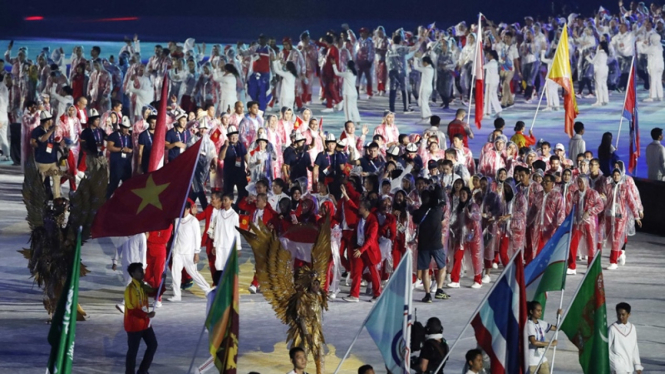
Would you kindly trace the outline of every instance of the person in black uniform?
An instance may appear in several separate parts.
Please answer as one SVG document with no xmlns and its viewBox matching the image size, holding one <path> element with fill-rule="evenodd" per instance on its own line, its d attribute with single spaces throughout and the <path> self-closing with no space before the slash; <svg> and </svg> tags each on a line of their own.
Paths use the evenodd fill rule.
<svg viewBox="0 0 665 374">
<path fill-rule="evenodd" d="M 150 115 L 147 120 L 149 125 L 149 128 L 140 134 L 138 140 L 139 150 L 138 148 L 139 156 L 139 167 L 140 169 L 136 172 L 139 174 L 147 173 L 148 171 L 151 152 L 154 138 L 154 134 L 156 126 L 157 115 Z"/>
<path fill-rule="evenodd" d="M 103 162 L 104 152 L 105 150 L 104 141 L 107 137 L 106 133 L 99 127 L 100 121 L 100 115 L 96 109 L 91 109 L 88 118 L 88 127 L 83 130 L 80 137 L 81 144 L 81 148 L 83 151 L 83 157 L 85 157 L 85 164 L 86 170 L 90 170 L 97 165 L 99 161 Z M 81 164 L 78 169 L 82 169 Z"/>
<path fill-rule="evenodd" d="M 304 178 L 304 186 L 307 187 L 307 170 L 312 170 L 311 159 L 305 143 L 306 140 L 303 134 L 297 131 L 291 145 L 291 146 L 286 149 L 283 154 L 284 158 L 283 173 L 292 184 L 298 180 Z"/>
<path fill-rule="evenodd" d="M 248 153 L 244 144 L 239 141 L 239 133 L 237 127 L 230 125 L 227 131 L 227 139 L 220 151 L 219 158 L 224 160 L 223 176 L 224 184 L 224 194 L 232 194 L 235 186 L 238 192 L 237 200 L 238 202 L 248 195 L 246 188 L 247 184 L 247 171 Z"/>
<path fill-rule="evenodd" d="M 53 117 L 46 111 L 42 111 L 40 115 L 40 126 L 36 127 L 31 133 L 31 144 L 34 149 L 35 161 L 38 170 L 44 183 L 47 194 L 50 199 L 61 197 L 60 188 L 60 171 L 57 165 L 57 148 L 58 144 L 55 140 L 55 136 L 56 126 L 53 125 Z M 53 192 L 51 191 L 50 180 L 53 179 Z M 52 178 L 47 178 L 52 175 Z"/>
<path fill-rule="evenodd" d="M 110 153 L 110 163 L 109 167 L 110 171 L 109 183 L 107 191 L 107 200 L 111 196 L 120 183 L 130 178 L 132 174 L 132 158 L 133 146 L 131 136 L 129 132 L 131 126 L 129 122 L 123 120 L 120 124 L 120 129 L 107 137 L 107 146 Z"/>
</svg>

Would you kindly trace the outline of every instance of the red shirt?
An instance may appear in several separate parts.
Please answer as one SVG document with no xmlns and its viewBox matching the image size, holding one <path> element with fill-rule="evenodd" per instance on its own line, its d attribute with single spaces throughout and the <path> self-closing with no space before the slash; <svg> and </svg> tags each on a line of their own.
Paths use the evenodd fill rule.
<svg viewBox="0 0 665 374">
<path fill-rule="evenodd" d="M 452 144 L 452 140 L 455 135 L 460 134 L 463 136 L 463 142 L 465 147 L 468 147 L 468 136 L 467 134 L 468 124 L 460 120 L 456 119 L 448 124 L 448 136 Z"/>
</svg>

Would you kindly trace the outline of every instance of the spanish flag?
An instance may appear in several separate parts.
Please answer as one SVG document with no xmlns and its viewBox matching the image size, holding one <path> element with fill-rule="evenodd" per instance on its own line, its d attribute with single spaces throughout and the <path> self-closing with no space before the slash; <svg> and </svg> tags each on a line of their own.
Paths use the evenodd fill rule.
<svg viewBox="0 0 665 374">
<path fill-rule="evenodd" d="M 571 138 L 573 135 L 573 128 L 574 120 L 579 113 L 576 101 L 573 84 L 570 60 L 567 23 L 563 28 L 549 74 L 548 78 L 563 87 L 564 93 L 565 125 L 565 131 Z"/>
</svg>

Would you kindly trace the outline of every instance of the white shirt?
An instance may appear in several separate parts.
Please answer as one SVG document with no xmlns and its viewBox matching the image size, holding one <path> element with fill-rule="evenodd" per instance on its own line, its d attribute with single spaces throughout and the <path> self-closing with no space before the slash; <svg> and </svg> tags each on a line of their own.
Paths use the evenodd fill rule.
<svg viewBox="0 0 665 374">
<path fill-rule="evenodd" d="M 114 257 L 112 260 L 113 264 L 117 265 L 118 260 L 122 257 L 122 264 L 127 265 L 138 262 L 142 263 L 146 269 L 147 265 L 146 255 L 147 251 L 147 242 L 145 233 L 141 233 L 129 237 L 125 237 L 123 243 L 116 248 L 116 252 Z M 126 271 L 126 266 L 123 266 L 123 270 Z"/>
<path fill-rule="evenodd" d="M 630 31 L 623 33 L 623 34 L 619 33 L 614 36 L 611 41 L 615 48 L 618 55 L 622 57 L 631 57 L 635 54 L 634 47 L 635 41 L 634 34 Z"/>
<path fill-rule="evenodd" d="M 414 66 L 414 69 L 421 72 L 421 79 L 420 92 L 431 92 L 433 85 L 434 70 L 431 65 L 423 66 L 419 60 Z"/>
<path fill-rule="evenodd" d="M 658 140 L 653 140 L 646 148 L 646 160 L 648 168 L 648 179 L 654 180 L 665 181 L 665 148 Z"/>
<path fill-rule="evenodd" d="M 615 321 L 608 329 L 610 364 L 612 371 L 618 374 L 631 373 L 638 370 L 644 370 L 640 360 L 637 340 L 637 335 L 635 327 L 628 321 L 626 325 Z"/>
<path fill-rule="evenodd" d="M 178 229 L 173 246 L 173 255 L 193 255 L 196 253 L 200 253 L 201 235 L 201 231 L 199 223 L 195 216 L 190 214 L 183 218 L 175 220 L 175 225 Z"/>
<path fill-rule="evenodd" d="M 221 209 L 219 210 L 214 210 L 211 219 L 211 224 L 208 231 L 209 237 L 212 233 L 216 255 L 215 268 L 219 271 L 223 271 L 235 241 L 235 247 L 238 251 L 241 250 L 241 244 L 240 235 L 236 228 L 239 227 L 239 215 L 232 209 L 227 210 Z"/>
<path fill-rule="evenodd" d="M 357 91 L 355 85 L 356 80 L 356 76 L 350 71 L 339 72 L 336 65 L 333 65 L 333 68 L 336 75 L 343 78 L 343 82 L 342 91 L 343 95 L 348 97 L 357 98 Z"/>
<path fill-rule="evenodd" d="M 484 65 L 485 75 L 485 84 L 494 84 L 498 85 L 500 83 L 500 79 L 497 61 L 493 59 Z"/>
<path fill-rule="evenodd" d="M 530 318 L 527 322 L 527 337 L 535 336 L 536 341 L 545 342 L 545 334 L 550 331 L 551 325 L 545 321 L 539 320 L 536 324 Z M 528 366 L 537 366 L 545 352 L 545 347 L 537 347 L 532 345 L 529 340 L 528 351 Z M 543 357 L 543 362 L 547 362 L 547 358 Z"/>
<path fill-rule="evenodd" d="M 268 196 L 268 202 L 272 208 L 273 210 L 278 211 L 278 205 L 280 200 L 284 198 L 290 198 L 288 195 L 283 192 L 281 194 L 277 195 L 272 195 Z"/>
</svg>

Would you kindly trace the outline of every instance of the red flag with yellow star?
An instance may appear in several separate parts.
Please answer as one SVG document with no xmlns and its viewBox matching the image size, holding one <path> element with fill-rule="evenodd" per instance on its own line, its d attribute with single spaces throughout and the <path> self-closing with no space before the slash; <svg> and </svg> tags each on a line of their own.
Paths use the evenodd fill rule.
<svg viewBox="0 0 665 374">
<path fill-rule="evenodd" d="M 182 210 L 190 188 L 195 167 L 197 163 L 201 141 L 200 140 L 183 153 L 163 167 L 153 172 L 135 176 L 124 182 L 98 211 L 95 217 L 91 231 L 92 238 L 115 236 L 129 236 L 144 232 L 161 230 L 166 228 L 177 218 L 181 216 Z"/>
</svg>

